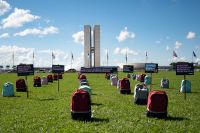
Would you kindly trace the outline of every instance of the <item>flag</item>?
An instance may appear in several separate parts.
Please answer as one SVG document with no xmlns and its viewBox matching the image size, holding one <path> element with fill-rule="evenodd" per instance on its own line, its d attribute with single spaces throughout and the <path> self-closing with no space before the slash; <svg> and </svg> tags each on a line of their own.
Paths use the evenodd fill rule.
<svg viewBox="0 0 200 133">
<path fill-rule="evenodd" d="M 88 59 L 90 56 L 88 52 L 88 54 Z"/>
<path fill-rule="evenodd" d="M 33 60 L 34 58 L 34 50 L 33 52 Z"/>
<path fill-rule="evenodd" d="M 53 52 L 52 53 L 52 59 L 55 59 L 55 56 Z"/>
<path fill-rule="evenodd" d="M 197 57 L 194 51 L 193 52 L 193 56 L 196 57 Z"/>
<path fill-rule="evenodd" d="M 146 58 L 148 55 L 147 54 L 147 50 L 146 53 Z"/>
<path fill-rule="evenodd" d="M 71 60 L 74 60 L 73 55 L 73 53 L 71 53 Z"/>
<path fill-rule="evenodd" d="M 125 59 L 127 64 L 127 51 L 126 49 L 126 54 Z"/>
<path fill-rule="evenodd" d="M 173 51 L 173 57 L 178 57 L 175 51 Z"/>
</svg>

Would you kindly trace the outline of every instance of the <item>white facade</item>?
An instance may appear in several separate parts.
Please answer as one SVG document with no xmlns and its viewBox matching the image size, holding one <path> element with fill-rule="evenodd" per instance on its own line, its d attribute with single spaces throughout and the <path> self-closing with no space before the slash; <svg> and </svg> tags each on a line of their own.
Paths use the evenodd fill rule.
<svg viewBox="0 0 200 133">
<path fill-rule="evenodd" d="M 95 47 L 94 54 L 95 52 L 94 57 L 94 65 L 95 67 L 99 67 L 100 65 L 100 25 L 95 25 L 94 28 L 93 32 L 94 34 L 93 33 L 94 43 L 94 49 Z"/>
<path fill-rule="evenodd" d="M 90 54 L 91 48 L 91 26 L 89 25 L 85 25 L 84 28 L 84 67 L 90 67 L 91 65 L 91 52 Z"/>
<path fill-rule="evenodd" d="M 93 29 L 93 37 L 92 39 L 91 32 L 91 26 L 89 25 L 85 25 L 84 28 L 84 67 L 99 67 L 100 65 L 100 25 L 95 25 Z"/>
</svg>

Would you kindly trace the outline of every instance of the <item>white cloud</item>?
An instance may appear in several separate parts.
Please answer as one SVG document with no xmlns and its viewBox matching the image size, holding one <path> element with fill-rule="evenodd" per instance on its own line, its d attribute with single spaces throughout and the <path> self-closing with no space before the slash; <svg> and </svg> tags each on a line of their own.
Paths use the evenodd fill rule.
<svg viewBox="0 0 200 133">
<path fill-rule="evenodd" d="M 182 43 L 178 41 L 176 41 L 175 44 L 175 49 L 179 49 L 180 47 L 181 45 L 182 47 Z"/>
<path fill-rule="evenodd" d="M 120 54 L 120 48 L 117 47 L 116 49 L 115 47 L 114 54 Z"/>
<path fill-rule="evenodd" d="M 119 35 L 119 36 L 116 37 L 119 42 L 122 42 L 129 38 L 131 39 L 135 38 L 135 33 L 131 32 L 129 32 L 127 27 L 125 27 L 124 30 L 121 31 Z"/>
<path fill-rule="evenodd" d="M 4 33 L 0 35 L 0 38 L 9 38 L 10 37 L 8 33 Z"/>
<path fill-rule="evenodd" d="M 74 68 L 78 70 L 80 70 L 81 66 L 83 66 L 84 56 L 84 52 L 81 52 L 80 55 L 79 54 L 76 58 L 75 56 L 74 59 L 72 63 L 72 68 Z M 66 70 L 71 68 L 71 60 L 69 60 L 66 66 Z"/>
<path fill-rule="evenodd" d="M 30 10 L 27 10 L 15 8 L 13 13 L 12 13 L 6 18 L 2 20 L 1 24 L 4 25 L 1 27 L 6 28 L 16 28 L 21 27 L 26 23 L 31 22 L 35 20 L 40 19 L 40 17 L 39 16 L 35 16 L 30 13 Z"/>
<path fill-rule="evenodd" d="M 102 50 L 104 51 L 104 54 L 106 54 L 110 51 L 107 49 Z"/>
<path fill-rule="evenodd" d="M 135 51 L 128 48 L 122 48 L 124 49 L 116 48 L 114 50 L 114 54 L 118 55 L 116 54 L 126 55 L 126 53 L 129 55 L 138 55 L 138 52 Z"/>
<path fill-rule="evenodd" d="M 7 45 L 2 45 L 1 47 L 0 45 L 0 50 L 1 64 L 8 65 L 6 64 L 12 65 L 13 61 L 12 56 L 14 51 L 15 59 L 14 61 L 15 65 L 21 63 L 32 63 L 32 54 L 34 50 L 34 48 L 26 48 L 20 47 L 13 45 L 15 46 Z"/>
<path fill-rule="evenodd" d="M 77 43 L 84 45 L 84 32 L 82 31 L 80 31 L 75 33 L 71 36 L 74 38 L 74 42 Z"/>
<path fill-rule="evenodd" d="M 69 58 L 69 55 L 65 52 L 62 50 L 58 49 L 54 50 L 46 49 L 45 50 L 41 50 L 37 52 L 39 53 L 48 54 L 50 56 L 52 56 L 52 51 L 53 53 L 55 56 L 55 57 L 54 61 L 58 62 L 62 62 L 62 59 L 66 59 L 65 60 Z"/>
<path fill-rule="evenodd" d="M 53 26 L 49 26 L 51 27 L 47 27 L 43 29 L 39 29 L 35 28 L 31 29 L 27 29 L 25 30 L 14 34 L 14 36 L 20 36 L 35 35 L 41 35 L 54 34 L 58 33 L 58 28 L 57 28 Z"/>
<path fill-rule="evenodd" d="M 190 39 L 194 39 L 196 36 L 195 32 L 188 32 L 187 37 L 185 38 Z"/>
<path fill-rule="evenodd" d="M 17 65 L 21 63 L 33 63 L 33 50 L 34 52 L 34 66 L 37 67 L 51 67 L 52 63 L 52 54 L 52 50 L 48 49 L 40 50 L 38 51 L 33 48 L 27 48 L 15 46 L 7 45 L 3 45 L 1 46 L 0 47 L 0 55 L 1 61 L 0 59 L 0 64 L 7 65 L 11 65 L 11 67 L 13 62 L 12 57 L 14 51 L 15 59 L 15 60 L 14 64 Z M 65 65 L 65 70 L 71 68 L 71 53 L 69 54 L 66 52 L 62 50 L 58 49 L 54 50 L 53 51 L 54 55 L 55 53 L 55 58 L 53 61 L 54 65 L 55 64 Z M 78 55 L 74 55 L 74 60 L 72 63 L 72 67 L 78 69 L 80 69 L 81 66 L 83 66 L 83 52 L 82 52 Z"/>
<path fill-rule="evenodd" d="M 177 62 L 183 62 L 187 61 L 185 57 L 179 57 L 181 58 L 175 57 L 174 58 L 173 56 L 172 61 Z"/>
<path fill-rule="evenodd" d="M 166 46 L 166 50 L 169 51 L 170 47 L 169 49 L 169 46 Z"/>
<path fill-rule="evenodd" d="M 5 1 L 1 0 L 0 1 L 0 16 L 3 15 L 11 9 L 10 4 Z"/>
</svg>

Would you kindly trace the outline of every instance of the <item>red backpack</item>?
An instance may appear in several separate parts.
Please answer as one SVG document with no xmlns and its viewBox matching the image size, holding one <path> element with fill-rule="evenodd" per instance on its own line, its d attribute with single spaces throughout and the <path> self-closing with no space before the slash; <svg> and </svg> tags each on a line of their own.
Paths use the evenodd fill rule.
<svg viewBox="0 0 200 133">
<path fill-rule="evenodd" d="M 26 92 L 27 88 L 25 81 L 26 80 L 19 78 L 21 79 L 16 80 L 16 91 L 19 92 Z"/>
<path fill-rule="evenodd" d="M 54 74 L 53 77 L 54 80 L 58 80 L 58 74 Z"/>
<path fill-rule="evenodd" d="M 149 96 L 148 94 L 147 110 L 147 116 L 157 117 L 159 118 L 163 118 L 167 117 L 167 110 L 168 102 L 168 98 L 165 92 L 166 91 L 157 90 L 155 91 L 150 91 Z"/>
<path fill-rule="evenodd" d="M 80 89 L 79 89 L 75 91 L 72 96 L 71 101 L 71 113 L 72 119 L 82 119 L 87 120 L 91 119 L 91 101 L 89 93 L 87 91 Z"/>
<path fill-rule="evenodd" d="M 81 74 L 79 80 L 86 79 L 87 79 L 85 75 Z"/>
<path fill-rule="evenodd" d="M 140 82 L 144 82 L 144 81 L 146 74 L 141 74 L 140 78 Z"/>
<path fill-rule="evenodd" d="M 120 82 L 120 93 L 125 94 L 130 94 L 131 92 L 130 86 L 130 82 L 128 78 L 123 78 Z"/>
<path fill-rule="evenodd" d="M 58 77 L 59 79 L 63 79 L 63 78 L 62 74 L 59 74 Z"/>
<path fill-rule="evenodd" d="M 37 76 L 35 76 L 34 79 L 34 85 L 32 86 L 36 87 L 34 86 L 41 87 L 41 78 Z"/>
<path fill-rule="evenodd" d="M 49 75 L 47 76 L 48 82 L 53 82 L 53 76 L 52 75 Z"/>
</svg>

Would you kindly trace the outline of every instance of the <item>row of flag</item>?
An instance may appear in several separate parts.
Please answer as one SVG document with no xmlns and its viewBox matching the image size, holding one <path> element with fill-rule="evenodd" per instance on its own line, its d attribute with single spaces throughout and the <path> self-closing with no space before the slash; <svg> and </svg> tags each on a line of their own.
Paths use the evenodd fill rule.
<svg viewBox="0 0 200 133">
<path fill-rule="evenodd" d="M 52 51 L 52 59 L 56 59 L 54 58 L 56 57 L 54 53 Z M 73 53 L 71 53 L 71 60 L 74 60 Z"/>
<path fill-rule="evenodd" d="M 55 58 L 56 57 L 53 51 L 52 52 L 52 63 L 53 65 L 53 61 Z M 126 50 L 125 59 L 127 65 L 128 55 Z M 107 64 L 108 64 L 109 57 L 108 54 L 108 50 L 106 54 Z M 174 51 L 173 52 L 173 57 L 178 57 L 177 53 Z M 71 61 L 75 60 L 74 59 L 73 53 L 71 53 Z M 193 57 L 197 58 L 195 57 L 197 57 L 195 52 L 193 51 L 192 53 Z M 148 55 L 146 50 L 145 57 L 146 55 L 146 60 L 147 62 Z M 12 56 L 13 60 L 13 65 L 14 63 L 14 51 Z M 33 61 L 34 59 L 34 51 L 33 53 Z M 88 53 L 88 57 L 89 59 L 89 55 Z"/>
<path fill-rule="evenodd" d="M 128 55 L 126 50 L 125 59 L 127 65 Z M 173 57 L 178 57 L 177 53 L 174 51 L 173 52 Z M 146 61 L 147 63 L 148 56 L 147 51 L 145 53 Z M 197 58 L 196 54 L 193 50 L 193 54 L 192 52 L 193 56 L 193 57 Z M 108 50 L 106 54 L 107 61 L 107 63 L 109 58 L 108 54 Z"/>
<path fill-rule="evenodd" d="M 178 56 L 174 50 L 173 53 L 173 57 L 178 57 Z M 192 56 L 196 58 L 197 57 L 194 51 L 193 52 L 192 54 L 194 55 Z"/>
</svg>

